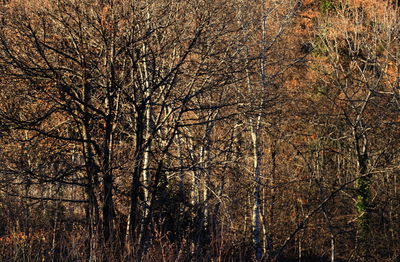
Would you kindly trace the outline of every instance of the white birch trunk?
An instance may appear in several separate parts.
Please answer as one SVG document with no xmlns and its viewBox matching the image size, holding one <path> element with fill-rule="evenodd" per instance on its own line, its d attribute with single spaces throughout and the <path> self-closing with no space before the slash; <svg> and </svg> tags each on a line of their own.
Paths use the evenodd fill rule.
<svg viewBox="0 0 400 262">
<path fill-rule="evenodd" d="M 150 216 L 151 194 L 150 190 L 151 184 L 151 179 L 149 170 L 151 161 L 151 155 L 152 145 L 151 141 L 152 133 L 152 116 L 153 118 L 152 109 L 152 86 L 150 82 L 149 75 L 147 68 L 147 60 L 145 56 L 142 71 L 142 76 L 141 76 L 144 81 L 145 88 L 144 93 L 144 117 L 143 152 L 143 161 L 141 171 L 141 176 L 143 180 L 143 185 L 144 205 L 143 216 L 141 220 L 140 230 L 138 238 L 141 244 L 141 248 L 146 251 L 147 235 L 147 225 L 148 217 Z M 143 44 L 142 49 L 142 53 L 145 54 L 147 53 L 147 49 L 145 44 Z"/>
<path fill-rule="evenodd" d="M 251 135 L 253 144 L 253 154 L 254 176 L 254 180 L 255 184 L 254 191 L 254 199 L 252 220 L 253 224 L 253 241 L 255 246 L 255 250 L 256 260 L 261 260 L 263 253 L 260 234 L 261 232 L 261 209 L 260 186 L 261 164 L 260 137 L 260 127 L 261 115 L 259 115 L 255 124 L 250 120 Z"/>
<path fill-rule="evenodd" d="M 151 83 L 149 83 L 149 77 L 147 67 L 147 61 L 145 57 L 143 66 L 142 79 L 144 80 L 145 86 L 144 98 L 145 100 L 145 112 L 144 114 L 145 118 L 144 125 L 145 123 L 144 130 L 144 139 L 143 160 L 143 164 L 142 173 L 144 189 L 145 209 L 145 216 L 147 215 L 150 199 L 149 188 L 150 184 L 149 169 L 151 159 L 151 135 L 152 129 L 151 131 L 152 111 L 151 98 L 152 92 L 151 87 Z M 142 53 L 146 54 L 147 50 L 145 45 L 143 43 L 142 49 Z"/>
</svg>

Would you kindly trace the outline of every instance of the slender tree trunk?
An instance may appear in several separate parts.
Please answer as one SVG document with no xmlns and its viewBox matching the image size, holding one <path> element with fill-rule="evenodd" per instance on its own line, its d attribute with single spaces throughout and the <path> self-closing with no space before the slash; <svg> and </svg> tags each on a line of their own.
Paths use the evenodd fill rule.
<svg viewBox="0 0 400 262">
<path fill-rule="evenodd" d="M 335 252 L 336 254 L 335 249 L 336 251 L 335 246 L 335 238 L 333 234 L 331 232 L 331 254 L 330 256 L 331 262 L 335 262 Z"/>
<path fill-rule="evenodd" d="M 149 220 L 151 201 L 152 203 L 152 191 L 154 192 L 155 188 L 157 184 L 151 185 L 152 178 L 150 175 L 150 166 L 152 151 L 152 134 L 153 130 L 152 125 L 153 121 L 152 96 L 153 91 L 152 86 L 150 82 L 150 77 L 148 71 L 148 65 L 147 60 L 145 57 L 142 68 L 140 71 L 141 77 L 144 81 L 144 86 L 145 90 L 144 95 L 144 118 L 143 143 L 143 164 L 141 177 L 143 180 L 143 187 L 144 205 L 143 214 L 140 225 L 139 238 L 140 242 L 139 244 L 141 252 L 146 250 L 147 239 L 149 228 L 148 229 L 150 218 Z M 145 44 L 143 44 L 142 49 L 142 53 L 146 54 L 147 52 Z"/>
<path fill-rule="evenodd" d="M 259 115 L 256 123 L 250 122 L 251 133 L 253 144 L 253 154 L 254 176 L 254 184 L 255 182 L 254 191 L 254 199 L 252 220 L 253 224 L 253 240 L 255 248 L 255 256 L 256 260 L 260 260 L 263 254 L 261 238 L 261 203 L 260 186 L 261 164 L 261 156 L 260 133 L 260 126 L 261 116 Z"/>
<path fill-rule="evenodd" d="M 99 228 L 100 216 L 97 198 L 96 194 L 97 176 L 96 168 L 94 162 L 92 158 L 92 154 L 90 146 L 86 145 L 89 143 L 85 143 L 86 166 L 87 172 L 87 180 L 86 193 L 88 197 L 88 204 L 86 210 L 86 221 L 88 228 L 89 235 L 88 254 L 88 261 L 97 261 L 96 251 L 99 239 L 98 232 L 99 234 Z"/>
<path fill-rule="evenodd" d="M 149 207 L 151 200 L 149 199 L 151 195 L 149 191 L 151 185 L 150 181 L 151 181 L 149 169 L 151 160 L 151 146 L 152 124 L 152 119 L 153 115 L 152 110 L 152 94 L 151 85 L 148 73 L 147 66 L 147 62 L 145 58 L 141 72 L 141 77 L 145 82 L 145 87 L 144 85 L 145 90 L 144 95 L 145 110 L 144 117 L 145 117 L 144 124 L 144 140 L 143 165 L 142 172 L 144 191 L 145 206 L 144 213 L 144 217 L 147 217 Z M 146 48 L 143 44 L 142 52 L 146 55 Z"/>
<path fill-rule="evenodd" d="M 112 159 L 113 133 L 113 116 L 114 98 L 109 94 L 108 103 L 108 114 L 106 118 L 105 136 L 104 140 L 103 151 L 103 192 L 104 196 L 103 203 L 103 228 L 104 240 L 106 243 L 113 241 L 113 225 L 114 213 L 113 194 L 112 190 L 113 188 L 113 184 L 112 165 L 111 167 Z"/>
<path fill-rule="evenodd" d="M 368 239 L 370 230 L 369 217 L 369 213 L 370 189 L 371 179 L 368 173 L 368 145 L 367 136 L 364 129 L 364 127 L 362 131 L 359 131 L 356 126 L 353 130 L 353 134 L 355 143 L 355 149 L 357 156 L 357 162 L 359 177 L 356 181 L 356 187 L 357 197 L 356 206 L 358 214 L 357 223 L 357 240 L 360 253 L 364 258 L 368 258 L 369 250 Z"/>
<path fill-rule="evenodd" d="M 183 197 L 185 192 L 184 187 L 185 183 L 184 164 L 182 150 L 182 141 L 183 137 L 181 135 L 177 135 L 176 139 L 177 143 L 177 152 L 179 164 L 179 176 L 180 184 L 179 182 L 180 193 Z"/>
<path fill-rule="evenodd" d="M 211 143 L 212 143 L 211 139 L 211 135 L 213 131 L 214 126 L 214 122 L 216 115 L 213 114 L 212 119 L 209 119 L 210 123 L 207 126 L 204 140 L 205 144 L 203 148 L 202 157 L 202 161 L 203 165 L 202 170 L 202 187 L 204 207 L 203 216 L 203 228 L 209 230 L 210 222 L 210 214 L 211 214 L 209 202 L 210 196 L 209 185 L 210 187 L 211 165 Z"/>
<path fill-rule="evenodd" d="M 191 200 L 191 204 L 196 207 L 199 205 L 200 201 L 200 191 L 199 187 L 200 187 L 198 172 L 199 173 L 197 169 L 196 168 L 191 172 L 192 174 L 192 181 Z M 195 146 L 194 148 L 193 142 L 189 144 L 191 155 L 192 153 L 192 158 L 196 159 L 195 152 L 196 154 Z"/>
<path fill-rule="evenodd" d="M 144 132 L 143 113 L 144 109 L 139 109 L 139 112 L 137 112 L 136 121 L 136 141 L 135 156 L 133 165 L 133 169 L 131 185 L 130 194 L 130 206 L 125 239 L 125 243 L 128 250 L 128 254 L 132 254 L 135 248 L 136 235 L 135 232 L 137 226 L 137 222 L 139 218 L 138 213 L 138 206 L 140 194 L 140 178 L 142 173 L 143 161 L 143 153 L 144 140 L 143 136 Z"/>
<path fill-rule="evenodd" d="M 90 92 L 91 87 L 83 79 L 82 84 L 82 92 L 81 94 L 85 103 L 81 106 L 81 110 L 84 114 L 83 119 L 81 123 L 83 143 L 83 149 L 87 178 L 86 192 L 88 197 L 88 205 L 86 211 L 86 216 L 89 235 L 88 252 L 88 261 L 97 261 L 97 255 L 96 253 L 100 239 L 99 237 L 100 227 L 100 213 L 97 196 L 98 184 L 99 186 L 98 175 L 99 168 L 96 162 L 92 142 L 92 138 L 90 132 L 91 118 L 89 110 L 86 105 L 90 104 L 91 100 Z"/>
<path fill-rule="evenodd" d="M 221 237 L 220 230 L 218 230 L 218 220 L 219 212 L 221 204 L 221 198 L 224 193 L 225 187 L 225 181 L 226 179 L 225 174 L 228 166 L 226 163 L 222 172 L 221 183 L 219 189 L 217 203 L 215 204 L 212 221 L 212 230 L 215 239 L 220 239 Z M 232 135 L 230 139 L 230 144 L 228 148 L 228 152 L 225 157 L 225 161 L 227 162 L 232 160 L 235 161 L 235 158 L 231 152 L 233 152 L 233 148 L 234 144 L 236 141 L 236 131 L 237 127 L 236 124 L 233 128 Z"/>
<path fill-rule="evenodd" d="M 274 221 L 275 211 L 275 204 L 276 198 L 275 187 L 276 167 L 277 146 L 276 138 L 272 138 L 271 141 L 270 149 L 271 159 L 271 185 L 270 183 L 271 188 L 270 195 L 271 195 L 271 199 L 269 217 L 270 225 L 273 225 Z M 272 243 L 271 245 L 271 251 L 272 249 Z"/>
</svg>

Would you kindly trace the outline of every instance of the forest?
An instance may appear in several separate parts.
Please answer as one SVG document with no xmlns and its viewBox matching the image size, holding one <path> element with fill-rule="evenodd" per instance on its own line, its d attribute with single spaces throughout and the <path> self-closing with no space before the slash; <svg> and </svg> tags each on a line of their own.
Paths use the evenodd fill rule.
<svg viewBox="0 0 400 262">
<path fill-rule="evenodd" d="M 400 0 L 14 0 L 0 0 L 0 261 L 69 261 L 112 262 L 257 261 L 396 262 L 400 260 Z"/>
</svg>

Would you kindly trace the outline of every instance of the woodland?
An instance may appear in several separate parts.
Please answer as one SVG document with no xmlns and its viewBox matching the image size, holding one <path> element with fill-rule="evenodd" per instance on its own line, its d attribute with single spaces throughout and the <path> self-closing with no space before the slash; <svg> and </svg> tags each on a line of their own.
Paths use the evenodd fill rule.
<svg viewBox="0 0 400 262">
<path fill-rule="evenodd" d="M 400 256 L 400 0 L 9 0 L 0 0 L 0 261 L 142 261 L 147 262 L 216 261 L 360 261 L 398 262 Z"/>
</svg>

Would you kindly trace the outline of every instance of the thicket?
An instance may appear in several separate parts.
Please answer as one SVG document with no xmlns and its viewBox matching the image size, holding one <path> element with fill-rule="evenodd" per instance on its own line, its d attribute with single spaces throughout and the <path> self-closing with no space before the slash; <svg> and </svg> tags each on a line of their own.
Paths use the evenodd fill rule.
<svg viewBox="0 0 400 262">
<path fill-rule="evenodd" d="M 394 261 L 400 258 L 399 134 L 400 122 L 400 12 L 398 1 L 298 1 L 188 0 L 182 1 L 74 0 L 4 0 L 0 9 L 0 261 Z"/>
</svg>

